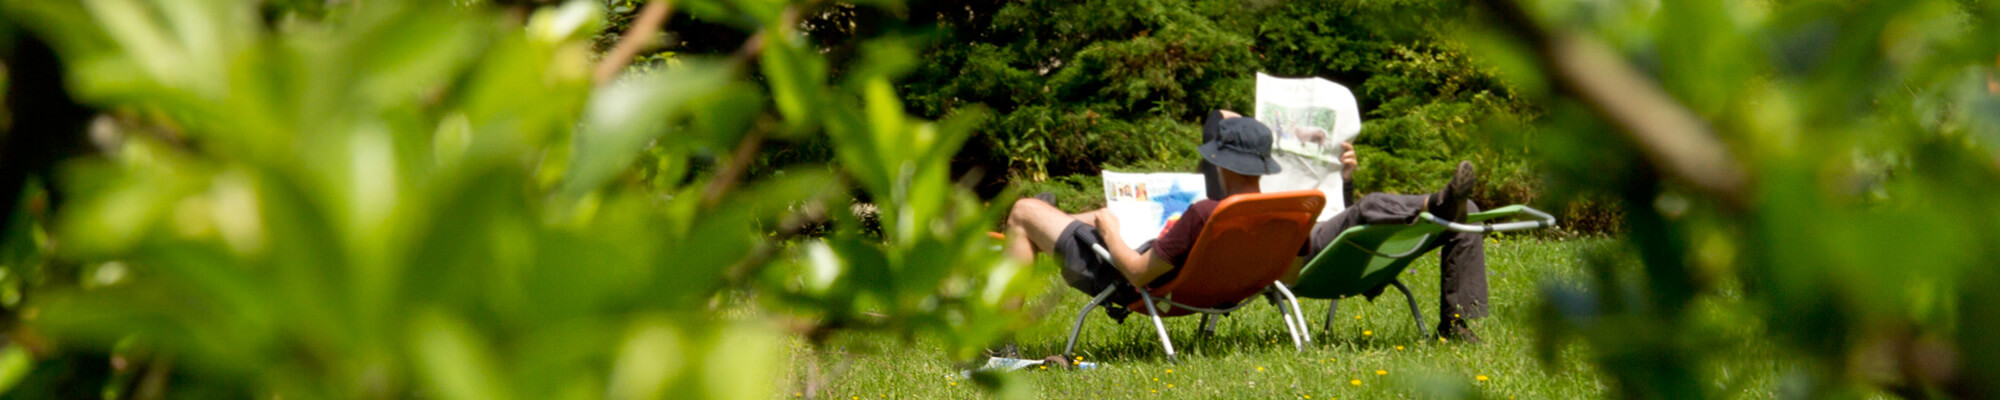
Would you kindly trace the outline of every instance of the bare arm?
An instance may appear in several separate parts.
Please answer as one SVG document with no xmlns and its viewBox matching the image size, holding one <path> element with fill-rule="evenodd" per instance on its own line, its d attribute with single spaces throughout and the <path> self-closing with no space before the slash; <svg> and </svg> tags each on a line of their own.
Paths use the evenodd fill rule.
<svg viewBox="0 0 2000 400">
<path fill-rule="evenodd" d="M 1144 287 L 1174 267 L 1151 250 L 1143 253 L 1138 252 L 1126 245 L 1119 230 L 1119 222 L 1114 214 L 1101 211 L 1097 213 L 1096 225 L 1104 239 L 1106 248 L 1111 254 L 1113 263 L 1125 278 L 1136 287 Z"/>
</svg>

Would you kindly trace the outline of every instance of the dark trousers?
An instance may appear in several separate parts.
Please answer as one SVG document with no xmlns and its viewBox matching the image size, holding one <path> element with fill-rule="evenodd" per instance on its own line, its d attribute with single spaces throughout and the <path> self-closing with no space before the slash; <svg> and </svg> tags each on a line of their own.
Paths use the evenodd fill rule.
<svg viewBox="0 0 2000 400">
<path fill-rule="evenodd" d="M 1487 314 L 1488 290 L 1482 234 L 1445 231 L 1440 240 L 1433 241 L 1422 253 L 1441 248 L 1440 261 L 1440 306 L 1441 323 L 1447 323 L 1455 319 L 1471 319 L 1482 318 Z M 1410 224 L 1422 212 L 1425 195 L 1403 195 L 1375 193 L 1365 196 L 1329 220 L 1317 224 L 1311 232 L 1308 254 L 1316 255 L 1330 244 L 1342 232 L 1354 226 L 1381 224 Z M 1467 200 L 1467 213 L 1478 212 L 1478 207 Z M 1369 292 L 1370 297 L 1380 293 L 1381 287 Z"/>
</svg>

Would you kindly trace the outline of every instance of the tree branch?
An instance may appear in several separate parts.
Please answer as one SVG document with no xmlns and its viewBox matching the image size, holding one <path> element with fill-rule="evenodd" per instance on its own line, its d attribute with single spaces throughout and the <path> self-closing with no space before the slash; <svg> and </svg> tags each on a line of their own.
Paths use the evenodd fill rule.
<svg viewBox="0 0 2000 400">
<path fill-rule="evenodd" d="M 1539 24 L 1514 0 L 1482 0 L 1492 9 L 1503 26 L 1528 43 L 1557 90 L 1583 102 L 1598 116 L 1606 120 L 1635 145 L 1646 159 L 1670 177 L 1737 209 L 1746 208 L 1748 177 L 1731 151 L 1716 138 L 1704 120 L 1685 107 L 1651 80 L 1628 64 L 1605 43 L 1580 34 L 1555 34 Z"/>
<path fill-rule="evenodd" d="M 600 62 L 594 74 L 596 81 L 600 84 L 610 82 L 622 70 L 631 63 L 638 53 L 650 45 L 671 13 L 670 3 L 666 0 L 656 0 L 648 3 L 642 10 L 638 18 L 614 47 Z"/>
</svg>

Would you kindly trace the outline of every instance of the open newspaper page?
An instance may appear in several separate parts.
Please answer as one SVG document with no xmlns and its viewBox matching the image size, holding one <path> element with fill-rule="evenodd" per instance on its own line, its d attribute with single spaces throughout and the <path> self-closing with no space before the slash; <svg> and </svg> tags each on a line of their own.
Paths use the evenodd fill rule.
<svg viewBox="0 0 2000 400">
<path fill-rule="evenodd" d="M 1361 121 L 1355 98 L 1349 88 L 1321 78 L 1280 78 L 1258 73 L 1256 84 L 1256 100 L 1254 114 L 1258 120 L 1269 126 L 1275 135 L 1273 156 L 1283 169 L 1280 173 L 1263 177 L 1260 184 L 1265 192 L 1312 189 L 1321 189 L 1326 195 L 1328 200 L 1318 219 L 1324 221 L 1345 208 L 1340 164 L 1341 143 L 1351 140 L 1361 130 Z"/>
<path fill-rule="evenodd" d="M 1119 219 L 1121 235 L 1127 245 L 1135 249 L 1146 242 L 1157 238 L 1168 222 L 1178 219 L 1193 202 L 1207 197 L 1202 174 L 1192 173 L 1124 173 L 1105 171 L 1102 176 L 1107 199 L 1106 208 Z"/>
</svg>

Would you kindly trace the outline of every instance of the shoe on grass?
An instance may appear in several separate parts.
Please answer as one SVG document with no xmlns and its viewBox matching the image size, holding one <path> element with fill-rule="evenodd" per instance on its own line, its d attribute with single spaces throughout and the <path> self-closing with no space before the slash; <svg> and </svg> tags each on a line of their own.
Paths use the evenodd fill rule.
<svg viewBox="0 0 2000 400">
<path fill-rule="evenodd" d="M 1483 343 L 1478 337 L 1469 327 L 1465 321 L 1461 320 L 1453 320 L 1441 323 L 1437 326 L 1437 333 L 1439 337 L 1449 342 L 1461 342 L 1475 344 Z"/>
</svg>

